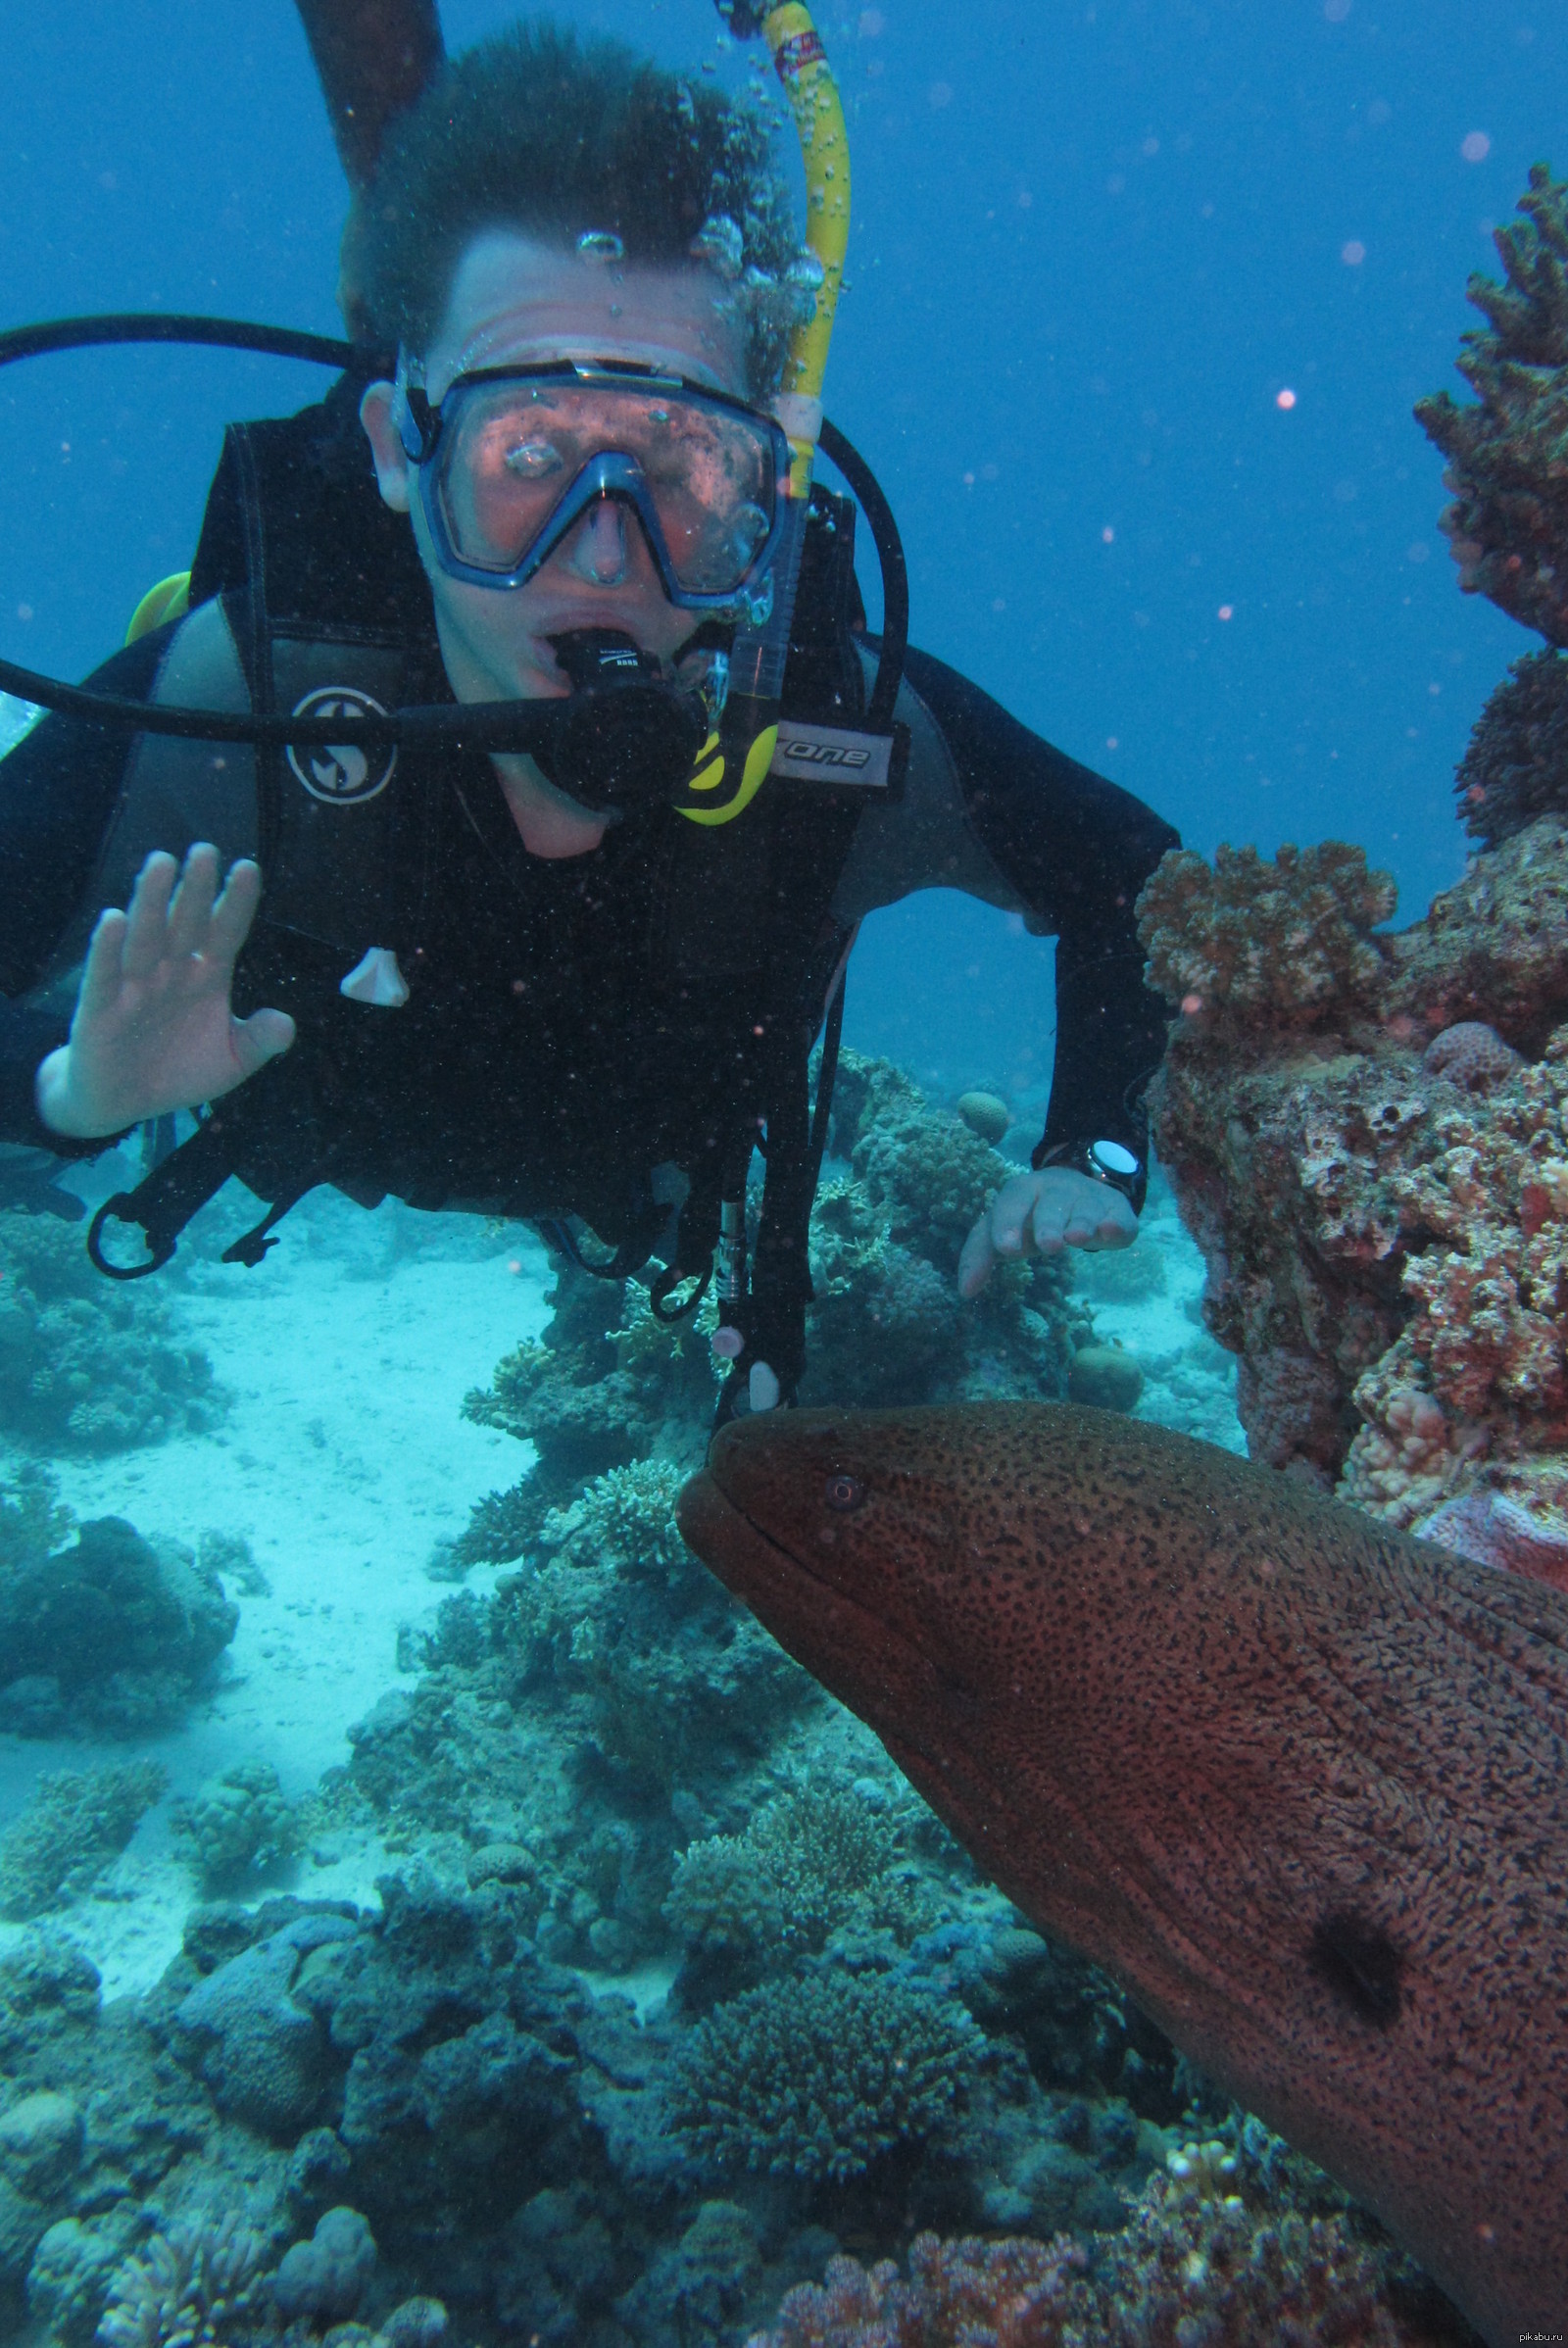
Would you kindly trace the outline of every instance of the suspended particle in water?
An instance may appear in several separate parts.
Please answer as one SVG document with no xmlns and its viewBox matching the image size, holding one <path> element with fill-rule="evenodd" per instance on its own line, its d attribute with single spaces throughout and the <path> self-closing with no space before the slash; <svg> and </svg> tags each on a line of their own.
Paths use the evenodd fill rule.
<svg viewBox="0 0 1568 2348">
<path fill-rule="evenodd" d="M 1473 130 L 1465 135 L 1460 144 L 1460 154 L 1465 161 L 1475 164 L 1485 161 L 1490 152 L 1492 142 L 1489 134 L 1479 130 Z"/>
<path fill-rule="evenodd" d="M 1234 606 L 1229 604 L 1222 604 L 1217 610 L 1217 617 L 1221 622 L 1229 621 L 1234 615 Z"/>
<path fill-rule="evenodd" d="M 1114 543 L 1115 533 L 1114 528 L 1109 525 L 1105 525 L 1101 532 L 1102 543 L 1108 545 Z"/>
<path fill-rule="evenodd" d="M 1281 410 L 1288 412 L 1294 409 L 1297 404 L 1298 395 L 1295 390 L 1289 387 L 1284 387 L 1276 395 L 1275 405 Z"/>
<path fill-rule="evenodd" d="M 1341 259 L 1348 267 L 1359 267 L 1366 259 L 1366 248 L 1363 242 L 1358 239 L 1349 239 L 1341 248 Z"/>
<path fill-rule="evenodd" d="M 579 235 L 576 244 L 577 255 L 586 262 L 598 266 L 609 266 L 624 258 L 624 244 L 617 233 L 607 230 L 588 230 Z"/>
</svg>

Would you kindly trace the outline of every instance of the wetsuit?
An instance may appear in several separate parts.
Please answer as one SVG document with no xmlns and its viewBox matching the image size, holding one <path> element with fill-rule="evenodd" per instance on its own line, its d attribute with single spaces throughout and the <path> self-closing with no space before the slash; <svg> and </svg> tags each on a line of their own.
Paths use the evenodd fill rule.
<svg viewBox="0 0 1568 2348">
<path fill-rule="evenodd" d="M 1162 1014 L 1143 986 L 1132 903 L 1175 834 L 1143 804 L 1052 748 L 939 660 L 910 652 L 898 710 L 912 739 L 901 797 L 865 805 L 770 786 L 735 825 L 700 834 L 668 807 L 628 812 L 587 856 L 544 861 L 524 851 L 487 758 L 440 753 L 398 855 L 397 903 L 366 933 L 292 887 L 285 853 L 223 758 L 205 748 L 211 804 L 191 795 L 189 751 L 46 716 L 0 762 L 0 1140 L 90 1154 L 41 1126 L 31 1093 L 38 1059 L 67 1038 L 71 992 L 39 993 L 78 955 L 99 906 L 121 902 L 140 854 L 213 837 L 226 856 L 260 852 L 267 887 L 262 915 L 236 970 L 236 1010 L 273 1003 L 298 1020 L 297 1045 L 219 1106 L 239 1173 L 271 1200 L 326 1179 L 368 1202 L 390 1192 L 418 1206 L 580 1216 L 612 1246 L 630 1244 L 647 1223 L 649 1171 L 671 1164 L 691 1183 L 734 1134 L 737 1101 L 770 1120 L 765 1032 L 779 1024 L 777 974 L 784 968 L 815 1026 L 824 985 L 857 920 L 921 887 L 956 886 L 1058 937 L 1056 1065 L 1043 1148 L 1105 1137 L 1144 1152 L 1140 1088 L 1163 1045 Z M 251 605 L 230 591 L 112 659 L 93 680 L 122 696 L 206 699 L 188 680 L 214 650 L 243 696 Z M 397 526 L 405 702 L 451 700 L 406 527 L 379 508 L 363 441 L 317 423 L 349 510 L 371 531 Z M 390 925 L 412 992 L 396 1010 L 344 999 L 340 981 Z M 314 547 L 305 565 L 316 602 L 387 589 L 384 554 L 336 578 Z M 160 812 L 160 763 L 185 758 L 181 788 Z M 315 816 L 285 775 L 279 804 L 284 823 Z M 135 797 L 141 833 L 126 842 L 126 805 Z"/>
</svg>

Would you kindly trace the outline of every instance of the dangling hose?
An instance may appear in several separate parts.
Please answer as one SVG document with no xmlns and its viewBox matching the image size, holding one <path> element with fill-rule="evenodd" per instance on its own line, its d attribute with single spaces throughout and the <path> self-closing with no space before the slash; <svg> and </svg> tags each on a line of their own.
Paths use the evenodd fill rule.
<svg viewBox="0 0 1568 2348">
<path fill-rule="evenodd" d="M 771 405 L 789 439 L 792 458 L 785 508 L 785 527 L 774 565 L 772 611 L 759 626 L 739 629 L 730 656 L 729 691 L 719 734 L 723 770 L 705 782 L 718 803 L 680 809 L 693 821 L 708 825 L 726 823 L 742 812 L 762 783 L 773 758 L 799 574 L 809 506 L 813 460 L 822 425 L 822 389 L 848 240 L 851 191 L 847 127 L 838 87 L 808 8 L 789 0 L 759 18 L 745 0 L 719 0 L 720 13 L 738 35 L 760 32 L 768 47 L 795 119 L 807 178 L 807 242 L 821 270 L 812 318 L 796 326 L 789 342 L 782 388 Z"/>
</svg>

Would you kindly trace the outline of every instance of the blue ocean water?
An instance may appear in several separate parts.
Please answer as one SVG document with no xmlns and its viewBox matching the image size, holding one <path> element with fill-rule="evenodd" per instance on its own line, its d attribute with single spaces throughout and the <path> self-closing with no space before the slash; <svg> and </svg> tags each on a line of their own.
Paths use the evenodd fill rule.
<svg viewBox="0 0 1568 2348">
<path fill-rule="evenodd" d="M 1532 161 L 1553 158 L 1568 27 L 1547 8 L 1292 0 L 1277 8 L 1099 0 L 1043 6 L 890 4 L 824 16 L 854 129 L 855 228 L 827 402 L 893 496 L 912 566 L 914 640 L 965 671 L 1058 745 L 1151 800 L 1196 848 L 1346 836 L 1397 873 L 1407 919 L 1461 866 L 1448 784 L 1476 711 L 1524 636 L 1489 606 L 1460 598 L 1436 522 L 1446 493 L 1411 402 L 1453 380 L 1467 272 L 1492 265 L 1491 229 L 1509 215 Z M 302 35 L 291 9 L 60 3 L 12 26 L 9 135 L 0 158 L 0 277 L 6 321 L 118 307 L 207 309 L 334 330 L 335 243 L 345 194 Z M 32 364 L 0 379 L 8 461 L 0 487 L 0 652 L 75 675 L 110 651 L 144 585 L 187 559 L 223 419 L 292 406 L 318 377 L 262 362 L 176 353 L 85 355 Z M 1013 1036 L 1049 1052 L 1049 950 L 1011 944 L 1000 923 L 931 899 L 873 923 L 856 964 L 851 1039 L 909 1053 L 947 1085 L 1014 1072 Z M 629 0 L 572 11 L 573 21 L 743 82 L 745 63 L 703 0 Z M 454 0 L 444 18 L 453 48 L 506 20 L 505 8 Z"/>
<path fill-rule="evenodd" d="M 459 2311 L 447 2335 L 412 2316 L 378 2347 L 730 2348 L 831 2254 L 901 2255 L 917 2226 L 1040 2235 L 1114 2225 L 1189 2127 L 1229 2132 L 1175 2159 L 1209 2226 L 1240 2170 L 1258 2200 L 1278 2185 L 1279 2145 L 1197 2084 L 1104 1981 L 1022 1928 L 850 1715 L 826 1705 L 679 1550 L 669 1512 L 712 1406 L 711 1304 L 692 1339 L 660 1336 L 638 1292 L 601 1306 L 517 1227 L 314 1196 L 254 1273 L 217 1260 L 250 1218 L 231 1190 L 199 1220 L 164 1280 L 112 1297 L 82 1267 L 79 1224 L 0 1210 L 0 1581 L 26 1566 L 182 1592 L 167 1647 L 115 1689 L 0 1654 L 0 2341 L 84 2348 L 109 2294 L 104 2348 L 159 2348 L 185 2335 L 134 2260 L 198 2217 L 246 2290 L 232 2348 L 318 2339 L 332 2322 L 439 2288 Z M 1458 585 L 1436 522 L 1446 493 L 1411 403 L 1455 378 L 1468 277 L 1559 131 L 1568 33 L 1560 10 L 1416 0 L 824 2 L 820 22 L 851 118 L 856 211 L 826 404 L 887 488 L 910 563 L 913 636 L 1067 752 L 1150 801 L 1195 848 L 1347 838 L 1397 875 L 1405 922 L 1464 866 L 1451 776 L 1483 701 L 1532 638 Z M 925 1105 L 981 1086 L 1014 1106 L 1013 1154 L 1039 1130 L 1054 1045 L 1052 950 L 1015 917 L 935 891 L 872 916 L 851 967 L 845 1043 L 899 1068 L 850 1067 L 821 1227 L 822 1356 L 839 1373 L 941 1379 L 945 1394 L 1054 1393 L 1093 1353 L 1096 1398 L 1239 1451 L 1234 1364 L 1204 1328 L 1201 1257 L 1159 1187 L 1133 1254 L 1084 1261 L 986 1322 L 956 1312 L 945 1162 L 1001 1171 Z M 303 35 L 289 0 L 57 0 L 8 26 L 7 138 L 0 145 L 0 325 L 101 310 L 207 311 L 330 332 L 344 187 Z M 232 353 L 81 352 L 0 371 L 0 656 L 74 678 L 109 655 L 147 585 L 188 562 L 225 419 L 286 412 L 319 391 L 318 372 Z M 845 2045 L 878 2062 L 915 2158 L 858 2142 L 800 2143 L 755 2084 L 815 2032 L 827 2108 Z M 704 0 L 564 0 L 562 15 L 744 89 L 755 65 Z M 296 2262 L 297 2300 L 254 2282 L 342 2199 L 372 2212 L 381 2265 L 348 2226 Z M 144 1169 L 140 1139 L 61 1181 L 90 1206 Z M 511 19 L 500 0 L 444 0 L 452 50 Z M 859 1117 L 891 1136 L 885 1196 L 846 1153 Z M 29 1905 L 69 1829 L 86 1853 Z M 143 1770 L 83 1794 L 46 1773 Z"/>
</svg>

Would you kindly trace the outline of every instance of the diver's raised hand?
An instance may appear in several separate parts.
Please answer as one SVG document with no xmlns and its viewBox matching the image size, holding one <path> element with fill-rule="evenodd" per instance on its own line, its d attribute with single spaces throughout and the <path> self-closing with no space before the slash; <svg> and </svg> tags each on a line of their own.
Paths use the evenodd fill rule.
<svg viewBox="0 0 1568 2348">
<path fill-rule="evenodd" d="M 220 895 L 217 848 L 202 843 L 191 848 L 181 870 L 172 856 L 155 852 L 142 866 L 127 910 L 108 909 L 100 916 L 88 950 L 68 1044 L 43 1059 L 34 1087 L 40 1116 L 55 1132 L 80 1139 L 107 1137 L 140 1121 L 217 1099 L 238 1086 L 295 1040 L 294 1021 L 278 1009 L 262 1009 L 239 1021 L 229 1009 L 233 966 L 252 924 L 262 889 L 259 867 L 247 858 L 233 863 Z"/>
<path fill-rule="evenodd" d="M 1129 1246 L 1137 1235 L 1137 1216 L 1128 1198 L 1110 1185 L 1065 1166 L 1051 1166 L 1008 1179 L 970 1231 L 961 1252 L 956 1280 L 961 1296 L 971 1299 L 984 1287 L 997 1262 L 1035 1254 L 1052 1255 L 1070 1246 L 1092 1250 Z"/>
</svg>

